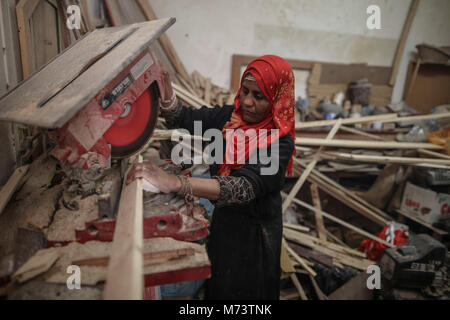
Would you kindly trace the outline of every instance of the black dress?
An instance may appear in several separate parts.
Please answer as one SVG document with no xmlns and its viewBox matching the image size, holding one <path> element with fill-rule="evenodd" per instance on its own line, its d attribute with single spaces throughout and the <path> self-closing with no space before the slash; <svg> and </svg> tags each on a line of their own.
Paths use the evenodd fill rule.
<svg viewBox="0 0 450 320">
<path fill-rule="evenodd" d="M 228 299 L 244 299 L 257 300 L 266 299 L 275 300 L 279 299 L 281 270 L 280 262 L 282 235 L 282 201 L 280 193 L 284 183 L 286 170 L 294 149 L 294 142 L 289 134 L 279 140 L 279 171 L 273 175 L 261 175 L 260 168 L 268 165 L 246 163 L 243 167 L 237 170 L 232 170 L 230 176 L 235 177 L 245 177 L 251 183 L 254 199 L 247 203 L 233 204 L 216 203 L 211 225 L 211 231 L 207 246 L 208 255 L 211 261 L 211 278 L 207 281 L 205 299 L 211 300 Z M 213 128 L 221 130 L 230 119 L 234 106 L 195 109 L 179 106 L 176 117 L 168 124 L 172 127 L 185 128 L 192 134 L 194 133 L 194 121 L 201 121 L 203 131 Z M 211 177 L 216 175 L 221 165 L 215 164 L 210 166 Z M 242 192 L 238 187 L 232 192 Z"/>
</svg>

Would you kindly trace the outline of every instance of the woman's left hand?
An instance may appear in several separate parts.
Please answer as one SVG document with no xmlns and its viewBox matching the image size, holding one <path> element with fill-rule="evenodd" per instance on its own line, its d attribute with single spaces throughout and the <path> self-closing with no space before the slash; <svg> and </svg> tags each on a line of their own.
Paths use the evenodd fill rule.
<svg viewBox="0 0 450 320">
<path fill-rule="evenodd" d="M 127 185 L 139 178 L 143 178 L 144 179 L 164 193 L 178 192 L 181 187 L 181 182 L 177 176 L 168 173 L 163 170 L 157 166 L 151 163 L 142 163 L 134 164 L 127 177 L 126 183 Z"/>
</svg>

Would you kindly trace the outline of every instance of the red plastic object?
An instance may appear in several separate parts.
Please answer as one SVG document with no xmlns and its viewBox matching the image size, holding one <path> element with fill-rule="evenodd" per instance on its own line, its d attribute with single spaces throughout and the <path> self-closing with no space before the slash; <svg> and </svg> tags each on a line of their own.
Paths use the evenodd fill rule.
<svg viewBox="0 0 450 320">
<path fill-rule="evenodd" d="M 408 232 L 398 227 L 394 224 L 392 227 L 388 223 L 376 236 L 396 246 L 400 246 L 405 244 L 409 241 L 409 236 Z M 378 262 L 381 257 L 383 253 L 388 247 L 381 243 L 372 239 L 366 239 L 361 242 L 359 247 L 359 251 L 366 252 L 367 258 L 373 261 Z M 392 232 L 394 236 L 392 240 Z"/>
</svg>

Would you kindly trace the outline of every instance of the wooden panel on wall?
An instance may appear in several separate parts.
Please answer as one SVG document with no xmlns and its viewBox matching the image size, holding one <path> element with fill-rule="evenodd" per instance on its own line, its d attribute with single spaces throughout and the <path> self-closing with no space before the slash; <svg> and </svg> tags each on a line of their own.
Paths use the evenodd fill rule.
<svg viewBox="0 0 450 320">
<path fill-rule="evenodd" d="M 56 5 L 56 1 L 20 0 L 16 8 L 19 33 L 20 45 L 23 73 L 24 79 L 44 65 L 52 58 L 58 54 L 61 50 L 59 30 L 58 10 Z"/>
<path fill-rule="evenodd" d="M 409 95 L 409 88 L 411 85 L 412 77 L 416 64 L 413 60 L 409 65 L 405 86 L 403 99 L 407 104 L 424 113 L 428 113 L 435 107 L 445 104 L 450 104 L 450 66 L 439 64 L 421 64 Z"/>
</svg>

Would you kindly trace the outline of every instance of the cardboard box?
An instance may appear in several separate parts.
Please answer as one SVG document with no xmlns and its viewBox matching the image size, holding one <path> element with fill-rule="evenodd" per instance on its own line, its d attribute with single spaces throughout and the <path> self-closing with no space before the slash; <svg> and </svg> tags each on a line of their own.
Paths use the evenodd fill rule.
<svg viewBox="0 0 450 320">
<path fill-rule="evenodd" d="M 429 189 L 422 188 L 411 183 L 407 182 L 404 192 L 401 207 L 401 211 L 419 219 L 424 222 L 431 225 L 437 221 L 441 215 L 450 214 L 450 195 L 446 194 L 437 193 Z"/>
</svg>

